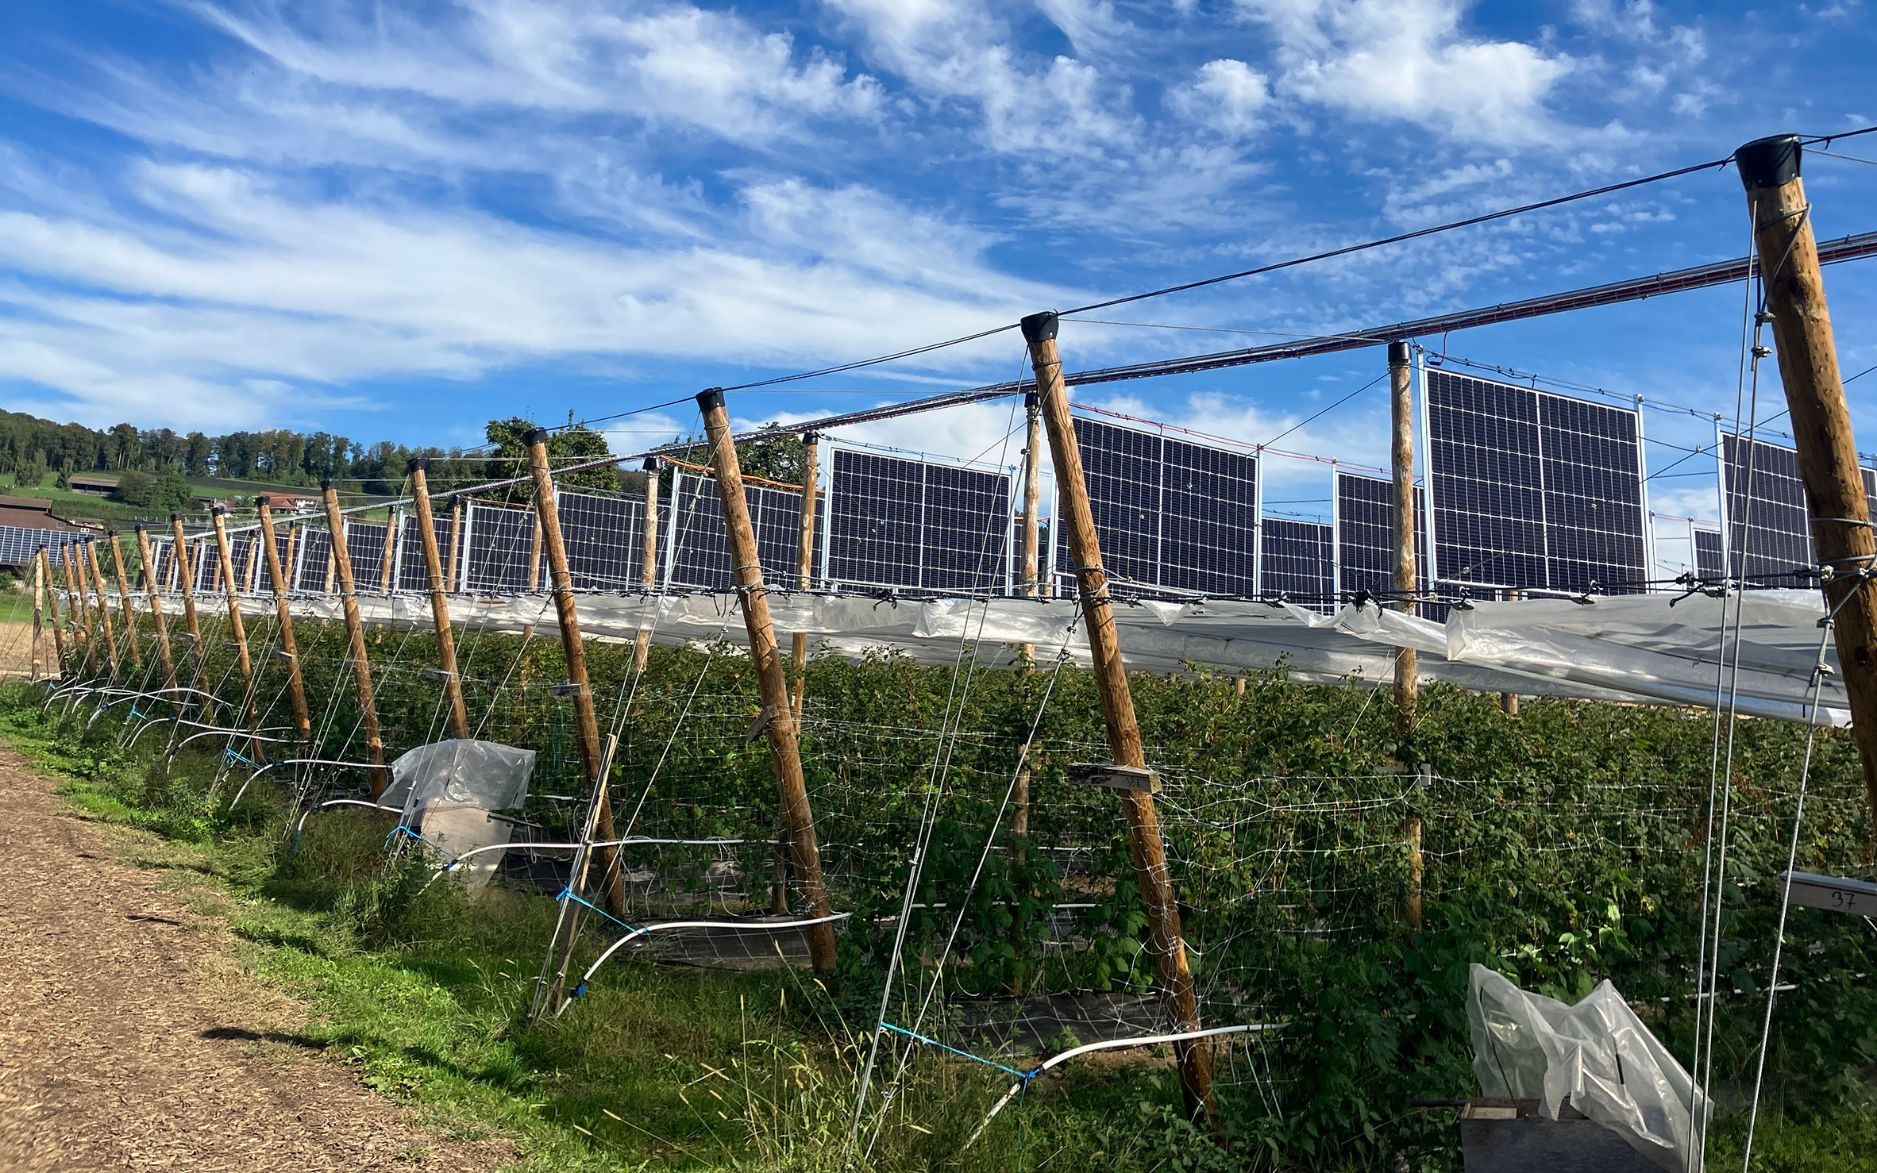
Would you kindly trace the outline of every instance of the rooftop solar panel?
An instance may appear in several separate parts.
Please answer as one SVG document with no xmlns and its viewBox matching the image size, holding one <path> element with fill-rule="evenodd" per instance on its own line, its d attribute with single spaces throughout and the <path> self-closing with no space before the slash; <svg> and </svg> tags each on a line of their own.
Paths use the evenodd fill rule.
<svg viewBox="0 0 1877 1173">
<path fill-rule="evenodd" d="M 839 447 L 832 452 L 824 537 L 827 578 L 833 583 L 958 594 L 1004 593 L 1009 589 L 1012 529 L 1011 478 L 1008 474 Z"/>
<path fill-rule="evenodd" d="M 1506 589 L 1639 590 L 1649 576 L 1639 418 L 1638 412 L 1437 369 L 1424 371 L 1425 446 L 1432 535 L 1431 578 L 1446 586 L 1466 586 L 1478 598 Z"/>
<path fill-rule="evenodd" d="M 1093 517 L 1107 574 L 1129 593 L 1201 594 L 1224 597 L 1248 597 L 1257 594 L 1259 488 L 1256 456 L 1078 416 L 1073 422 Z M 1056 573 L 1067 582 L 1073 574 L 1066 533 L 1057 533 L 1054 550 Z"/>
<path fill-rule="evenodd" d="M 1266 518 L 1262 536 L 1261 593 L 1267 596 L 1288 596 L 1302 605 L 1328 612 L 1335 607 L 1335 573 L 1334 529 L 1331 525 L 1301 520 Z"/>
</svg>

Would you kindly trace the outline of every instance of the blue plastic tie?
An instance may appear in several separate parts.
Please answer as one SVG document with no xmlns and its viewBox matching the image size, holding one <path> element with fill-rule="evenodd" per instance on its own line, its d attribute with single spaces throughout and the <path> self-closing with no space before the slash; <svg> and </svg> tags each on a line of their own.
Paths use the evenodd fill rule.
<svg viewBox="0 0 1877 1173">
<path fill-rule="evenodd" d="M 244 756 L 231 746 L 224 749 L 225 759 L 258 769 L 259 764 Z"/>
<path fill-rule="evenodd" d="M 960 1049 L 896 1025 L 883 1021 L 879 1024 L 882 1028 L 979 1064 L 990 1067 L 1018 1079 L 1025 1086 L 1041 1073 L 1040 1068 L 1027 1071 L 1016 1069 L 1003 1064 Z"/>
<path fill-rule="evenodd" d="M 145 717 L 145 714 L 133 704 L 129 710 L 129 715 L 134 719 L 141 719 Z"/>
<path fill-rule="evenodd" d="M 636 931 L 635 927 L 624 921 L 612 915 L 604 909 L 584 899 L 573 892 L 570 886 L 564 886 L 555 897 L 556 901 L 570 900 L 591 910 L 625 929 L 629 932 Z"/>
<path fill-rule="evenodd" d="M 422 836 L 403 823 L 399 823 L 387 834 L 384 845 L 385 850 L 389 849 L 394 838 L 401 833 L 418 842 L 424 842 Z"/>
</svg>

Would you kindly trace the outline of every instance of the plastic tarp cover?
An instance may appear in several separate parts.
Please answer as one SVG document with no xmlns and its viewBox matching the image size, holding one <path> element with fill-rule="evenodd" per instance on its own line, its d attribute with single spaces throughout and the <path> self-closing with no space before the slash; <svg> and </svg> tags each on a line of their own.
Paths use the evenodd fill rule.
<svg viewBox="0 0 1877 1173">
<path fill-rule="evenodd" d="M 1699 1170 L 1700 1155 L 1691 1156 L 1691 1104 L 1704 1115 L 1709 1107 L 1687 1073 L 1639 1019 L 1608 980 L 1574 1006 L 1524 991 L 1503 976 L 1477 964 L 1471 966 L 1468 1013 L 1475 1073 L 1486 1098 L 1537 1099 L 1544 1117 L 1556 1120 L 1564 1100 L 1592 1120 L 1620 1134 L 1634 1149 L 1665 1170 Z"/>
<path fill-rule="evenodd" d="M 488 818 L 488 812 L 520 806 L 526 797 L 536 752 L 479 740 L 453 739 L 421 746 L 400 756 L 391 765 L 391 782 L 380 802 L 403 805 L 402 823 L 422 836 L 425 841 L 453 856 L 475 849 L 507 844 L 508 824 Z M 464 866 L 472 877 L 486 877 L 500 862 L 503 851 L 481 851 Z"/>
</svg>

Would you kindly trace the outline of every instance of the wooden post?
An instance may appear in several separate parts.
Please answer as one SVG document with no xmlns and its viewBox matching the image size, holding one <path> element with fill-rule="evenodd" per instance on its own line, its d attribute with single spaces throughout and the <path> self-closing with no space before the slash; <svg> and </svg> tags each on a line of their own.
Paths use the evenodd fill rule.
<svg viewBox="0 0 1877 1173">
<path fill-rule="evenodd" d="M 1809 510 L 1817 561 L 1827 575 L 1822 585 L 1851 716 L 1852 733 L 1863 766 L 1868 812 L 1877 835 L 1877 596 L 1868 585 L 1877 564 L 1877 535 L 1873 532 L 1819 264 L 1812 216 L 1801 178 L 1801 143 L 1797 136 L 1785 135 L 1753 141 L 1736 150 L 1734 158 L 1749 200 L 1765 299 Z"/>
<path fill-rule="evenodd" d="M 33 561 L 32 591 L 33 613 L 30 647 L 29 681 L 37 681 L 41 676 L 43 668 L 42 655 L 43 632 L 45 619 L 44 612 L 45 581 L 42 571 L 42 560 L 36 555 Z"/>
<path fill-rule="evenodd" d="M 536 428 L 527 434 L 537 518 L 537 552 L 545 550 L 576 718 L 583 765 L 597 806 L 594 828 L 600 841 L 609 842 L 617 838 L 611 808 L 606 761 L 598 729 L 597 714 L 587 674 L 584 644 L 579 625 L 569 567 L 561 531 L 546 447 L 547 432 Z M 595 848 L 601 872 L 602 894 L 608 913 L 623 918 L 626 912 L 625 885 L 617 847 Z"/>
<path fill-rule="evenodd" d="M 696 396 L 704 421 L 716 483 L 724 513 L 730 555 L 756 673 L 786 836 L 789 842 L 795 881 L 813 917 L 827 917 L 829 910 L 813 818 L 799 756 L 798 736 L 787 680 L 766 597 L 762 570 L 738 459 L 722 392 L 711 388 Z M 836 960 L 833 924 L 825 922 L 811 927 L 807 932 L 812 964 L 818 972 L 832 971 Z"/>
<path fill-rule="evenodd" d="M 1387 347 L 1392 413 L 1392 463 L 1395 528 L 1394 586 L 1400 594 L 1396 608 L 1406 614 L 1415 614 L 1418 585 L 1416 558 L 1416 526 L 1413 466 L 1411 347 L 1404 341 L 1394 341 Z M 1395 658 L 1398 756 L 1405 752 L 1414 730 L 1418 695 L 1418 657 L 1414 648 L 1400 648 Z"/>
<path fill-rule="evenodd" d="M 642 465 L 646 481 L 643 520 L 641 583 L 643 593 L 649 596 L 655 592 L 658 579 L 659 462 L 655 457 L 647 457 Z M 634 671 L 643 673 L 648 661 L 651 632 L 649 620 L 643 617 L 635 637 L 634 656 Z"/>
<path fill-rule="evenodd" d="M 152 555 L 152 549 L 145 527 L 139 523 L 135 528 L 142 567 L 142 573 L 155 634 L 160 665 L 167 688 L 176 689 L 179 685 L 165 614 L 162 608 Z"/>
<path fill-rule="evenodd" d="M 371 792 L 374 800 L 382 794 L 388 782 L 372 677 L 351 563 L 345 537 L 345 527 L 336 489 L 328 480 L 322 486 L 323 502 L 330 532 L 330 561 L 339 591 L 362 726 L 368 763 L 372 766 Z"/>
<path fill-rule="evenodd" d="M 400 546 L 402 517 L 399 508 L 394 505 L 387 510 L 386 534 L 379 574 L 379 594 L 387 596 L 391 593 L 395 556 Z"/>
<path fill-rule="evenodd" d="M 1501 694 L 1501 701 L 1502 711 L 1509 716 L 1516 716 L 1519 711 L 1519 694 L 1515 692 L 1506 692 Z M 1518 602 L 1522 597 L 1519 591 L 1508 591 L 1506 597 L 1508 602 Z"/>
<path fill-rule="evenodd" d="M 226 530 L 226 508 L 218 505 L 211 509 L 212 526 L 216 544 L 217 562 L 221 572 L 223 591 L 244 692 L 243 709 L 250 731 L 257 736 L 250 741 L 251 756 L 256 763 L 265 764 L 266 755 L 257 737 L 261 719 L 254 670 L 240 605 L 241 582 L 235 576 L 230 546 Z"/>
<path fill-rule="evenodd" d="M 1147 763 L 1116 631 L 1110 596 L 1056 343 L 1058 317 L 1052 311 L 1024 317 L 1021 326 L 1029 351 L 1050 446 L 1061 508 L 1055 522 L 1066 534 L 1113 763 L 1120 767 L 1145 770 Z M 1175 1026 L 1181 1032 L 1200 1030 L 1196 992 L 1186 955 L 1177 903 L 1152 794 L 1145 790 L 1118 790 L 1127 822 L 1132 859 L 1151 937 L 1159 977 Z M 1212 1120 L 1210 1051 L 1202 1040 L 1174 1046 L 1188 1115 Z"/>
<path fill-rule="evenodd" d="M 1042 430 L 1040 399 L 1034 391 L 1025 397 L 1026 423 L 1024 452 L 1024 506 L 1022 516 L 1021 588 L 1024 598 L 1038 598 L 1040 591 L 1040 529 L 1039 525 Z M 1020 750 L 1020 763 L 1013 790 L 1012 834 L 1019 839 L 1026 839 L 1029 833 L 1031 787 L 1033 779 L 1032 742 L 1027 738 Z M 1019 646 L 1025 672 L 1035 671 L 1035 645 L 1030 643 Z M 1021 862 L 1027 858 L 1020 846 L 1016 858 Z M 1012 995 L 1021 995 L 1021 989 L 1012 988 Z"/>
<path fill-rule="evenodd" d="M 128 583 L 119 536 L 116 531 L 108 531 L 114 570 L 113 576 L 122 610 L 126 633 L 126 641 L 132 667 L 140 667 L 142 662 L 138 639 L 139 628 Z"/>
<path fill-rule="evenodd" d="M 268 496 L 261 496 L 256 499 L 264 561 L 275 600 L 281 653 L 287 660 L 289 697 L 294 717 L 297 736 L 307 756 L 312 756 L 312 729 L 289 600 L 290 588 L 276 541 Z"/>
<path fill-rule="evenodd" d="M 448 565 L 445 569 L 444 582 L 446 592 L 454 592 L 460 588 L 458 582 L 461 568 L 461 545 L 465 511 L 464 501 L 457 494 L 450 494 L 451 516 Z"/>
<path fill-rule="evenodd" d="M 297 589 L 297 567 L 295 555 L 300 528 L 290 518 L 286 526 L 286 538 L 283 551 L 281 555 L 285 577 L 289 590 Z"/>
<path fill-rule="evenodd" d="M 182 521 L 179 515 L 171 514 L 171 521 L 174 545 L 173 556 L 177 569 L 186 627 L 194 655 L 193 687 L 199 690 L 205 689 L 207 654 L 203 645 L 194 589 L 194 566 L 191 561 Z"/>
<path fill-rule="evenodd" d="M 409 472 L 421 548 L 424 559 L 434 627 L 438 643 L 439 668 L 444 675 L 443 686 L 453 737 L 467 741 L 471 736 L 454 644 L 453 633 L 440 554 L 436 537 L 427 484 L 427 466 L 423 460 L 412 461 Z"/>
<path fill-rule="evenodd" d="M 86 559 L 90 579 L 95 595 L 95 610 L 102 632 L 102 641 L 105 645 L 114 680 L 119 676 L 119 657 L 116 645 L 114 627 L 97 549 L 97 541 L 93 538 L 86 541 Z"/>
<path fill-rule="evenodd" d="M 261 554 L 257 538 L 250 543 L 245 564 L 242 569 L 238 587 L 239 593 L 252 594 L 257 593 L 258 571 Z"/>
<path fill-rule="evenodd" d="M 809 432 L 802 437 L 804 448 L 804 472 L 799 518 L 798 562 L 797 588 L 807 593 L 813 586 L 813 565 L 818 487 L 818 454 L 819 436 Z M 808 660 L 808 637 L 806 631 L 797 631 L 792 634 L 791 658 L 794 675 L 792 710 L 798 729 L 805 701 L 806 675 Z"/>
<path fill-rule="evenodd" d="M 62 677 L 66 671 L 66 653 L 61 618 L 57 604 L 57 592 L 53 588 L 50 559 L 45 547 L 40 546 L 36 557 L 37 573 L 46 586 L 46 595 L 51 621 L 52 636 L 56 660 L 56 675 Z"/>
<path fill-rule="evenodd" d="M 87 598 L 88 589 L 78 569 L 83 560 L 74 547 L 76 543 L 67 542 L 61 549 L 68 603 L 68 614 L 77 615 L 77 625 L 74 629 L 74 640 L 84 647 L 83 671 L 87 676 L 93 671 L 96 653 L 96 639 Z"/>
</svg>

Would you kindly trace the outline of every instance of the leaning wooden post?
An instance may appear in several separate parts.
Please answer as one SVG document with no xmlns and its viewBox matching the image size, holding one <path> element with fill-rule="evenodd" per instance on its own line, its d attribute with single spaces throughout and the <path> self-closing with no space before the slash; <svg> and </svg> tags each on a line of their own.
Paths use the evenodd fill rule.
<svg viewBox="0 0 1877 1173">
<path fill-rule="evenodd" d="M 1811 212 L 1801 180 L 1801 141 L 1796 135 L 1783 135 L 1747 143 L 1733 156 L 1748 196 L 1764 293 L 1810 515 L 1816 557 L 1824 575 L 1822 585 L 1852 719 L 1852 734 L 1862 761 L 1869 813 L 1877 836 L 1877 596 L 1867 585 L 1877 567 L 1877 548 L 1835 346 L 1819 263 Z"/>
<path fill-rule="evenodd" d="M 264 561 L 275 602 L 281 654 L 287 661 L 288 691 L 295 722 L 296 734 L 306 756 L 312 756 L 312 729 L 289 600 L 290 588 L 275 537 L 269 498 L 261 495 L 256 499 Z"/>
<path fill-rule="evenodd" d="M 1057 346 L 1058 316 L 1052 311 L 1025 317 L 1020 325 L 1029 350 L 1045 426 L 1048 432 L 1060 505 L 1056 523 L 1065 528 L 1113 764 L 1140 777 L 1150 778 L 1119 641 Z M 1117 789 L 1125 813 L 1133 863 L 1156 958 L 1159 979 L 1178 1030 L 1188 1032 L 1200 1029 L 1195 985 L 1188 964 L 1174 888 L 1166 859 L 1151 782 L 1140 789 Z M 1183 1095 L 1189 1116 L 1211 1118 L 1211 1052 L 1202 1040 L 1175 1044 Z"/>
<path fill-rule="evenodd" d="M 813 556 L 816 520 L 819 436 L 809 432 L 802 437 L 804 448 L 804 472 L 799 516 L 797 586 L 803 593 L 813 588 Z M 806 675 L 808 660 L 808 634 L 799 630 L 792 634 L 792 665 L 794 676 L 792 711 L 799 728 L 805 701 Z"/>
<path fill-rule="evenodd" d="M 29 681 L 36 682 L 41 676 L 43 667 L 42 656 L 43 631 L 45 623 L 44 608 L 45 582 L 42 570 L 42 560 L 36 555 L 33 561 L 32 597 L 33 612 L 30 649 Z"/>
<path fill-rule="evenodd" d="M 109 531 L 108 536 L 113 561 L 114 579 L 124 619 L 129 657 L 133 667 L 140 667 L 142 662 L 138 639 L 139 628 L 126 573 L 119 535 L 114 531 Z"/>
<path fill-rule="evenodd" d="M 426 579 L 438 647 L 439 667 L 443 675 L 443 686 L 453 737 L 467 741 L 471 735 L 455 650 L 452 626 L 440 553 L 436 537 L 427 484 L 427 464 L 422 460 L 412 461 L 409 471 L 415 514 L 426 572 Z"/>
<path fill-rule="evenodd" d="M 206 689 L 207 650 L 203 645 L 194 588 L 195 568 L 191 561 L 182 521 L 179 515 L 171 514 L 171 521 L 174 545 L 173 556 L 176 565 L 187 634 L 194 653 L 193 687 L 199 691 Z"/>
<path fill-rule="evenodd" d="M 1024 455 L 1024 504 L 1022 517 L 1021 590 L 1023 597 L 1034 599 L 1040 594 L 1040 528 L 1038 515 L 1041 496 L 1040 473 L 1042 438 L 1041 407 L 1035 391 L 1025 396 L 1026 423 Z M 1029 832 L 1033 744 L 1028 738 L 1019 751 L 1021 761 L 1015 781 L 1013 800 L 1012 834 L 1020 838 L 1027 837 Z M 1035 644 L 1025 643 L 1019 646 L 1025 672 L 1035 671 Z"/>
<path fill-rule="evenodd" d="M 1501 694 L 1501 706 L 1504 713 L 1510 716 L 1516 716 L 1519 712 L 1519 694 L 1515 691 L 1509 691 Z M 1523 597 L 1519 591 L 1508 591 L 1506 595 L 1506 602 L 1517 602 Z"/>
<path fill-rule="evenodd" d="M 394 505 L 387 510 L 386 535 L 379 572 L 379 594 L 389 596 L 393 584 L 393 571 L 397 553 L 401 546 L 402 514 L 398 507 Z"/>
<path fill-rule="evenodd" d="M 159 661 L 166 687 L 173 690 L 179 687 L 165 613 L 162 607 L 152 554 L 152 549 L 145 527 L 139 523 L 135 528 L 142 568 L 142 574 L 156 639 Z"/>
<path fill-rule="evenodd" d="M 56 675 L 63 677 L 66 671 L 66 652 L 61 620 L 57 604 L 57 592 L 53 587 L 50 558 L 45 547 L 40 545 L 36 557 L 37 573 L 46 585 L 46 597 L 50 615 L 52 636 L 56 660 Z"/>
<path fill-rule="evenodd" d="M 340 596 L 368 763 L 372 766 L 370 788 L 374 800 L 382 794 L 389 782 L 384 766 L 384 753 L 372 677 L 351 563 L 345 537 L 345 524 L 336 489 L 328 480 L 322 486 L 323 502 L 330 533 L 330 563 Z"/>
<path fill-rule="evenodd" d="M 88 587 L 79 571 L 82 557 L 74 547 L 78 543 L 68 542 L 61 549 L 68 600 L 68 613 L 76 616 L 77 625 L 74 629 L 74 639 L 84 647 L 84 661 L 82 670 L 88 677 L 94 670 L 96 651 L 96 640 L 88 600 Z"/>
<path fill-rule="evenodd" d="M 641 581 L 642 591 L 648 597 L 642 605 L 649 606 L 658 582 L 659 525 L 659 462 L 654 456 L 644 460 L 643 471 L 646 479 L 643 515 Z M 650 617 L 642 615 L 634 646 L 634 671 L 643 673 L 648 662 L 651 631 Z"/>
<path fill-rule="evenodd" d="M 243 711 L 252 735 L 250 742 L 251 756 L 257 764 L 265 764 L 266 756 L 258 737 L 260 718 L 256 682 L 240 604 L 241 582 L 235 577 L 230 546 L 225 523 L 226 508 L 218 505 L 211 509 L 212 524 L 231 634 L 244 690 Z"/>
<path fill-rule="evenodd" d="M 85 556 L 90 580 L 95 594 L 95 612 L 101 628 L 101 639 L 106 648 L 113 679 L 117 679 L 120 673 L 119 656 L 115 640 L 115 632 L 95 539 L 87 539 Z"/>
<path fill-rule="evenodd" d="M 609 844 L 617 838 L 611 809 L 606 760 L 599 733 L 596 709 L 588 679 L 584 643 L 580 631 L 568 561 L 562 536 L 546 447 L 547 431 L 537 428 L 527 433 L 540 547 L 546 554 L 574 708 L 583 764 L 597 809 L 594 825 L 599 841 Z M 626 912 L 625 883 L 617 846 L 594 848 L 601 872 L 605 907 L 612 916 L 623 918 Z"/>
<path fill-rule="evenodd" d="M 814 918 L 828 917 L 829 909 L 813 818 L 800 759 L 797 730 L 788 684 L 766 597 L 761 564 L 722 391 L 710 388 L 696 396 L 703 415 L 715 480 L 723 508 L 731 561 L 759 684 L 767 736 L 796 883 Z M 807 933 L 813 967 L 822 973 L 833 970 L 836 958 L 833 924 L 825 921 L 810 928 Z"/>
</svg>

